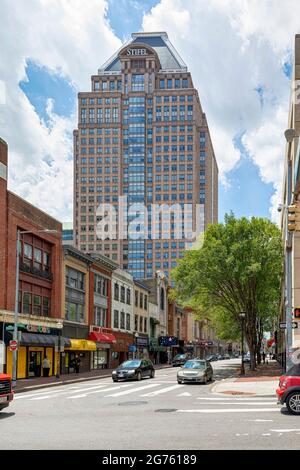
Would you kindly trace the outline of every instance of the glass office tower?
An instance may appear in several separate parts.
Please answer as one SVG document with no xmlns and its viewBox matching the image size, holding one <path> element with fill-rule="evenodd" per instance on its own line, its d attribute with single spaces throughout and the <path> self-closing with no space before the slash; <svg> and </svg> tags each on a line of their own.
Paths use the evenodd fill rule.
<svg viewBox="0 0 300 470">
<path fill-rule="evenodd" d="M 191 74 L 164 32 L 160 33 L 134 33 L 131 40 L 112 56 L 91 79 L 91 91 L 78 93 L 78 129 L 74 131 L 74 242 L 76 247 L 84 252 L 105 254 L 137 278 L 152 278 L 157 270 L 169 273 L 185 250 L 191 247 L 195 238 L 210 223 L 218 221 L 218 171 L 206 118 L 201 106 L 197 90 L 193 86 Z"/>
</svg>

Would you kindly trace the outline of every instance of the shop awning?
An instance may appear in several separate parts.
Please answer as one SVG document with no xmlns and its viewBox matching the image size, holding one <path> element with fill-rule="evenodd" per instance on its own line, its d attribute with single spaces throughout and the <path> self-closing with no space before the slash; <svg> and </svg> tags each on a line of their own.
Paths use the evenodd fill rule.
<svg viewBox="0 0 300 470">
<path fill-rule="evenodd" d="M 56 335 L 39 334 L 29 333 L 22 333 L 21 336 L 21 340 L 20 342 L 21 346 L 46 346 L 53 347 L 58 345 L 59 337 Z M 65 348 L 70 346 L 71 344 L 70 340 L 68 338 L 60 337 L 60 342 L 61 346 L 64 346 Z"/>
<path fill-rule="evenodd" d="M 109 333 L 91 332 L 89 336 L 89 339 L 96 342 L 101 343 L 116 343 L 116 338 L 113 334 Z"/>
<path fill-rule="evenodd" d="M 70 346 L 66 347 L 65 348 L 65 349 L 79 351 L 94 351 L 98 348 L 96 348 L 96 343 L 93 341 L 82 339 L 70 339 Z"/>
</svg>

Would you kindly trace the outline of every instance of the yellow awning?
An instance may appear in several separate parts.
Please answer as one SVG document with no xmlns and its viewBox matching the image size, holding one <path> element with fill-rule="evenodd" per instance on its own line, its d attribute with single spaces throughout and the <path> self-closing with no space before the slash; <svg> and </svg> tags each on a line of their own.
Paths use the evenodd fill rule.
<svg viewBox="0 0 300 470">
<path fill-rule="evenodd" d="M 70 347 L 65 347 L 65 350 L 68 350 L 93 351 L 97 349 L 96 347 L 96 343 L 93 341 L 81 339 L 70 339 L 71 345 Z"/>
</svg>

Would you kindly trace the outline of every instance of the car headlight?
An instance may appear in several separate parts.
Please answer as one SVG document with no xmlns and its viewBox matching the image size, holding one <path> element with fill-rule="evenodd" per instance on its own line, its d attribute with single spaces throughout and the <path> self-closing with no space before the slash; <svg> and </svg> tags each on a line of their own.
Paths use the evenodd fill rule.
<svg viewBox="0 0 300 470">
<path fill-rule="evenodd" d="M 128 374 L 133 374 L 137 371 L 134 370 L 128 370 Z"/>
<path fill-rule="evenodd" d="M 115 370 L 113 370 L 112 373 L 114 375 L 118 372 Z"/>
<path fill-rule="evenodd" d="M 178 371 L 178 375 L 183 375 L 184 374 L 183 371 Z"/>
</svg>

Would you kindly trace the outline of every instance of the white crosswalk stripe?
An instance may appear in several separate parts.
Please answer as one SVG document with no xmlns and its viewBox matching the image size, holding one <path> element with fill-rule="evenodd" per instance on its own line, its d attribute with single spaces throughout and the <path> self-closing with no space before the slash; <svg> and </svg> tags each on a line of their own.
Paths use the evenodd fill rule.
<svg viewBox="0 0 300 470">
<path fill-rule="evenodd" d="M 225 409 L 178 409 L 177 412 L 186 413 L 202 413 L 206 414 L 213 413 L 246 413 L 267 412 L 282 411 L 278 408 L 243 408 L 237 409 L 227 408 Z"/>
<path fill-rule="evenodd" d="M 183 385 L 175 385 L 173 386 L 172 386 L 158 390 L 159 391 L 156 391 L 141 395 L 143 397 L 149 397 L 156 396 L 160 394 L 166 393 L 168 392 L 185 386 Z"/>
<path fill-rule="evenodd" d="M 83 398 L 89 395 L 94 394 L 101 393 L 114 390 L 119 389 L 130 386 L 129 384 L 125 384 L 123 385 L 117 386 L 113 386 L 111 387 L 98 390 L 96 390 L 78 395 L 76 395 L 68 396 L 67 399 L 74 399 Z"/>
<path fill-rule="evenodd" d="M 136 388 L 130 389 L 132 390 L 127 390 L 123 392 L 119 392 L 115 394 L 111 394 L 106 396 L 107 397 L 117 397 L 121 396 L 126 395 L 137 392 L 137 393 L 141 391 L 142 390 L 151 388 L 159 386 L 161 384 L 151 384 L 142 387 Z"/>
</svg>

